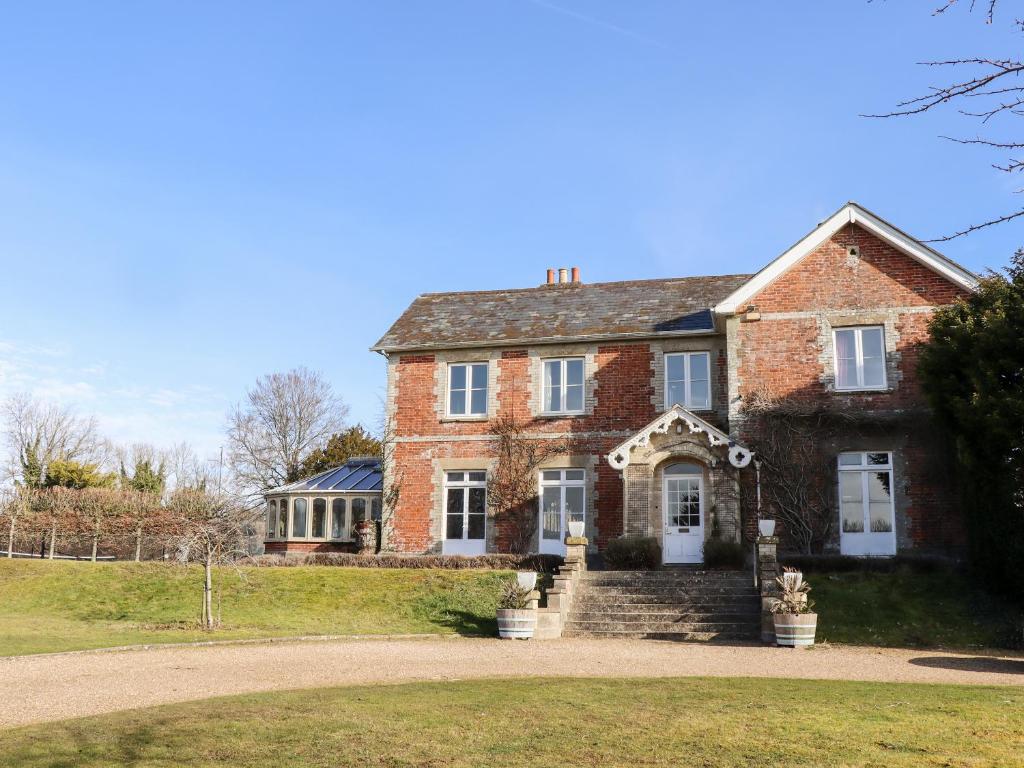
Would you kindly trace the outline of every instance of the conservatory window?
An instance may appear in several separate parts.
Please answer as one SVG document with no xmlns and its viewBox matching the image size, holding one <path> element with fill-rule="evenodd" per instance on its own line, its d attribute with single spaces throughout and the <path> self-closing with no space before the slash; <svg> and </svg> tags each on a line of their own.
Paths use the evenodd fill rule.
<svg viewBox="0 0 1024 768">
<path fill-rule="evenodd" d="M 293 519 L 292 538 L 305 538 L 307 535 L 307 500 L 303 498 L 294 499 L 293 506 Z"/>
<path fill-rule="evenodd" d="M 335 498 L 332 502 L 332 511 L 331 534 L 331 539 L 341 539 L 346 537 L 347 528 L 346 519 L 346 500 L 343 498 Z"/>
<path fill-rule="evenodd" d="M 283 539 L 287 538 L 288 506 L 288 499 L 281 499 L 279 503 L 280 505 L 280 510 L 278 520 L 278 538 Z"/>
<path fill-rule="evenodd" d="M 275 536 L 277 529 L 277 507 L 275 499 L 268 502 L 267 525 L 266 523 L 267 538 L 272 538 Z"/>
<path fill-rule="evenodd" d="M 327 504 L 325 498 L 315 498 L 313 501 L 312 524 L 312 538 L 324 538 L 326 535 L 326 520 Z"/>
</svg>

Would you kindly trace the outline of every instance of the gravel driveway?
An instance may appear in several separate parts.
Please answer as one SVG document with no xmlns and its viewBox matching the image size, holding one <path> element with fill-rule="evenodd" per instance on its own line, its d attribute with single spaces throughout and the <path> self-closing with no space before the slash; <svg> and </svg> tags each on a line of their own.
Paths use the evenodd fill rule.
<svg viewBox="0 0 1024 768">
<path fill-rule="evenodd" d="M 500 677 L 551 676 L 608 677 L 751 676 L 903 682 L 1024 685 L 1024 657 L 978 656 L 940 652 L 849 647 L 818 647 L 804 651 L 761 646 L 686 644 L 668 642 L 570 639 L 542 642 L 502 641 L 495 639 L 358 639 L 211 645 L 203 647 L 155 647 L 147 649 L 0 658 L 0 728 L 239 693 L 343 685 Z"/>
</svg>

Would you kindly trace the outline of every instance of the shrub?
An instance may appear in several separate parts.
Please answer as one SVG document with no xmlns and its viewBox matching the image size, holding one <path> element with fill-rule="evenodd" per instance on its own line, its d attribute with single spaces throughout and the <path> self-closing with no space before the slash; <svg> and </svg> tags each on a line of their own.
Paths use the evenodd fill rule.
<svg viewBox="0 0 1024 768">
<path fill-rule="evenodd" d="M 744 546 L 739 542 L 715 538 L 711 538 L 704 543 L 704 567 L 711 569 L 740 569 L 744 567 L 746 559 L 746 552 Z"/>
<path fill-rule="evenodd" d="M 661 547 L 657 540 L 652 537 L 623 536 L 611 540 L 603 554 L 606 567 L 613 570 L 655 570 L 660 568 L 662 559 Z"/>
<path fill-rule="evenodd" d="M 946 572 L 955 570 L 961 566 L 960 562 L 951 558 L 936 555 L 916 554 L 903 554 L 892 557 L 854 557 L 835 554 L 825 555 L 801 555 L 791 554 L 781 556 L 780 561 L 783 565 L 795 568 L 805 573 L 839 573 L 850 572 L 873 573 L 891 573 L 904 569 L 916 573 L 925 573 Z"/>
<path fill-rule="evenodd" d="M 516 578 L 507 579 L 502 582 L 499 594 L 497 608 L 502 609 L 522 610 L 528 607 L 529 598 L 530 592 L 521 587 Z"/>
<path fill-rule="evenodd" d="M 455 569 L 522 570 L 544 573 L 554 573 L 563 561 L 561 557 L 554 555 L 489 554 L 476 556 L 434 555 L 404 555 L 389 553 L 368 556 L 345 553 L 310 553 L 302 555 L 263 555 L 250 558 L 244 563 L 262 567 L 324 566 L 370 568 Z"/>
</svg>

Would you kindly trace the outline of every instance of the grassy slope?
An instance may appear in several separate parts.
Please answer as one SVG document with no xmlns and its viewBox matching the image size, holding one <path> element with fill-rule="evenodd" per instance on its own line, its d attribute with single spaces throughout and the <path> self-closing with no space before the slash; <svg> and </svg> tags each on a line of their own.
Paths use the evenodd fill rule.
<svg viewBox="0 0 1024 768">
<path fill-rule="evenodd" d="M 717 766 L 873 765 L 878 766 L 1017 766 L 1024 751 L 1024 689 L 1008 688 L 742 679 L 624 680 L 575 680 L 492 681 L 314 690 L 216 699 L 0 732 L 0 757 L 7 768 L 126 765 L 165 766 L 418 766 L 447 767 L 488 765 Z"/>
<path fill-rule="evenodd" d="M 1013 624 L 1021 622 L 1021 611 L 975 589 L 968 576 L 956 573 L 914 573 L 908 570 L 900 570 L 892 574 L 862 573 L 807 574 L 819 617 L 818 641 L 897 647 L 934 646 L 959 647 L 1003 647 L 1010 641 Z"/>
<path fill-rule="evenodd" d="M 354 569 L 325 567 L 227 569 L 217 573 L 217 583 L 223 585 L 222 616 L 224 627 L 211 637 L 225 639 L 314 634 L 447 633 L 494 634 L 498 572 Z M 163 564 L 48 562 L 0 559 L 0 656 L 140 643 L 177 642 L 212 638 L 195 625 L 201 601 L 202 569 Z"/>
</svg>

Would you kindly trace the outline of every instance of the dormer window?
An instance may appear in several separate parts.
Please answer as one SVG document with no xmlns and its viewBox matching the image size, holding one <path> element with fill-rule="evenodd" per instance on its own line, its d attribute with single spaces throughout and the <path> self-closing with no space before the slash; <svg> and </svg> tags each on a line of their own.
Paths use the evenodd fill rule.
<svg viewBox="0 0 1024 768">
<path fill-rule="evenodd" d="M 448 415 L 453 417 L 486 416 L 487 410 L 487 396 L 488 362 L 470 363 L 451 364 L 448 368 Z"/>
<path fill-rule="evenodd" d="M 886 387 L 884 328 L 880 326 L 866 326 L 862 327 L 838 328 L 834 331 L 836 389 L 849 391 L 864 390 L 880 390 Z"/>
</svg>

